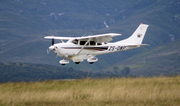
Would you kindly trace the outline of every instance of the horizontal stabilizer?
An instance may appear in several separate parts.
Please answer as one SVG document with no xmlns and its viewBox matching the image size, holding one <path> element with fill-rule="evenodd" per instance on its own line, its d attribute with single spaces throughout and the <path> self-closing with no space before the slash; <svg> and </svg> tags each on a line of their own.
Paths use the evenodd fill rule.
<svg viewBox="0 0 180 106">
<path fill-rule="evenodd" d="M 136 47 L 145 46 L 149 46 L 149 44 L 130 44 L 126 46 L 131 47 Z"/>
</svg>

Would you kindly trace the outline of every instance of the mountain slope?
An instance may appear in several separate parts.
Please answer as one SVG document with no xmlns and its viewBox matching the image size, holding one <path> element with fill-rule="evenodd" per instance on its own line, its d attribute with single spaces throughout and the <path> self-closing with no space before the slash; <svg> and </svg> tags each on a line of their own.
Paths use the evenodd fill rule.
<svg viewBox="0 0 180 106">
<path fill-rule="evenodd" d="M 119 32 L 126 32 L 128 37 L 132 32 L 128 30 L 126 31 L 122 31 L 128 27 L 132 27 L 130 29 L 137 27 L 137 25 L 143 22 L 149 24 L 152 28 L 154 27 L 158 28 L 158 30 L 167 29 L 167 28 L 171 29 L 171 27 L 176 28 L 180 25 L 179 21 L 180 17 L 179 10 L 180 12 L 180 3 L 175 0 L 153 0 L 139 1 L 129 0 L 125 1 L 113 0 L 114 1 L 106 0 L 101 0 L 95 1 L 91 0 L 87 1 L 80 0 L 76 1 L 71 0 L 67 1 L 59 1 L 37 0 L 39 1 L 33 0 L 29 1 L 21 0 L 7 0 L 0 3 L 0 8 L 2 11 L 0 12 L 1 18 L 0 16 L 1 22 L 0 20 L 1 30 L 1 34 L 7 36 L 1 36 L 1 38 L 12 39 L 13 37 L 16 38 L 22 37 L 36 33 L 50 30 L 69 29 L 85 29 L 96 30 L 106 28 L 104 22 L 106 22 L 108 26 L 110 26 L 111 30 L 118 27 Z M 120 30 L 122 26 L 126 28 L 122 28 L 122 30 Z M 179 35 L 173 34 L 175 37 Z M 177 33 L 177 30 L 174 29 L 175 32 Z"/>
</svg>

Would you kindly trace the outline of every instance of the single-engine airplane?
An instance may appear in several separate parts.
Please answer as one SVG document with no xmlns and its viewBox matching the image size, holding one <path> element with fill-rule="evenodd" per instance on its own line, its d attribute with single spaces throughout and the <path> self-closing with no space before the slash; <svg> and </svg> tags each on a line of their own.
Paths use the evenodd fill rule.
<svg viewBox="0 0 180 106">
<path fill-rule="evenodd" d="M 54 51 L 56 55 L 63 57 L 63 60 L 59 61 L 60 64 L 64 65 L 69 63 L 69 60 L 73 60 L 76 64 L 78 64 L 84 60 L 87 59 L 87 61 L 91 64 L 92 64 L 97 61 L 98 61 L 98 58 L 94 56 L 121 51 L 125 51 L 131 49 L 137 48 L 141 46 L 145 46 L 149 44 L 142 44 L 143 39 L 145 35 L 147 29 L 149 25 L 143 24 L 141 23 L 137 29 L 135 31 L 129 38 L 119 41 L 112 43 L 108 42 L 112 40 L 112 37 L 119 36 L 122 34 L 114 33 L 109 33 L 96 35 L 77 37 L 65 37 L 49 36 L 43 37 L 46 39 L 52 39 L 52 44 L 49 48 L 49 50 L 53 50 Z M 61 40 L 63 42 L 61 43 L 54 44 L 55 39 Z M 67 42 L 64 41 L 67 40 Z"/>
</svg>

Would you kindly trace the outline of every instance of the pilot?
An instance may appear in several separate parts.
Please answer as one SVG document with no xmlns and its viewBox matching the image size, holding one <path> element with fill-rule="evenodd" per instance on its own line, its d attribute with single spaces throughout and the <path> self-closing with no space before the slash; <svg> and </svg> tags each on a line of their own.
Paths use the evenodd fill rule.
<svg viewBox="0 0 180 106">
<path fill-rule="evenodd" d="M 78 40 L 76 39 L 72 41 L 74 44 L 78 44 Z"/>
</svg>

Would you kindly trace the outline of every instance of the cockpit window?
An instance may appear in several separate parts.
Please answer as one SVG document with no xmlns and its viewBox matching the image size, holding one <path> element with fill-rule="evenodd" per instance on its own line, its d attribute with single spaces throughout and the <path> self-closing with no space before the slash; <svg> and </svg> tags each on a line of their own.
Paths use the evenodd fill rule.
<svg viewBox="0 0 180 106">
<path fill-rule="evenodd" d="M 76 39 L 72 41 L 72 43 L 77 44 L 78 44 L 78 40 Z"/>
<path fill-rule="evenodd" d="M 79 45 L 85 45 L 86 44 L 87 46 L 92 46 L 96 45 L 96 42 L 94 41 L 89 41 L 87 44 L 85 43 L 88 41 L 79 41 Z M 97 43 L 97 45 L 102 45 L 102 43 Z M 75 40 L 73 42 L 75 45 Z M 78 40 L 77 43 L 78 45 Z"/>
</svg>

